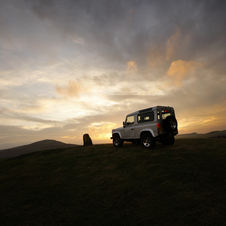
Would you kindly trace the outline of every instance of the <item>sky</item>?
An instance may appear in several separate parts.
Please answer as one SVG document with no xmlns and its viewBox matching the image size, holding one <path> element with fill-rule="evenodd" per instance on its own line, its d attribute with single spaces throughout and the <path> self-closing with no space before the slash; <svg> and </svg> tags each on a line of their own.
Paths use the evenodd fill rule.
<svg viewBox="0 0 226 226">
<path fill-rule="evenodd" d="M 123 0 L 94 0 L 0 0 L 0 149 L 9 148 L 45 139 L 53 139 L 67 143 L 78 144 L 83 144 L 83 134 L 88 133 L 95 144 L 104 143 L 110 143 L 111 130 L 122 125 L 126 115 L 134 111 L 159 105 L 174 107 L 179 128 L 179 134 L 183 134 L 195 132 L 200 133 L 226 129 L 226 16 L 226 0 L 157 0 L 131 1 Z"/>
</svg>

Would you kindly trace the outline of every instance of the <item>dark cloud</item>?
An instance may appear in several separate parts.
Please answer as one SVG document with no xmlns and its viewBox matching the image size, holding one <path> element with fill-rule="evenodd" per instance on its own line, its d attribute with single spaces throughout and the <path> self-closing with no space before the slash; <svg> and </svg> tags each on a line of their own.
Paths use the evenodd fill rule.
<svg viewBox="0 0 226 226">
<path fill-rule="evenodd" d="M 57 15 L 55 4 L 55 2 L 51 0 L 46 0 L 48 1 L 42 0 L 35 0 L 33 1 L 25 0 L 25 3 L 32 8 L 33 12 L 41 19 L 45 19 L 51 17 L 55 18 Z"/>
<path fill-rule="evenodd" d="M 176 31 L 179 27 L 181 34 L 177 42 L 177 47 L 174 55 L 171 60 L 183 59 L 188 61 L 202 58 L 203 54 L 208 55 L 212 55 L 217 52 L 225 46 L 225 30 L 224 28 L 226 20 L 225 11 L 225 1 L 157 1 L 87 1 L 35 1 L 27 0 L 19 7 L 26 11 L 30 10 L 40 19 L 44 21 L 43 25 L 47 26 L 49 24 L 47 28 L 52 30 L 39 30 L 34 33 L 37 37 L 37 42 L 35 36 L 31 37 L 27 41 L 29 51 L 37 45 L 39 50 L 48 50 L 51 58 L 58 57 L 57 45 L 61 47 L 61 51 L 66 51 L 66 46 L 59 43 L 70 37 L 77 37 L 77 40 L 83 40 L 85 44 L 84 48 L 76 46 L 76 48 L 70 47 L 75 54 L 81 51 L 96 64 L 100 67 L 104 60 L 124 64 L 130 60 L 135 60 L 138 64 L 141 70 L 146 64 L 150 51 L 153 46 L 157 46 L 164 55 L 167 45 L 167 41 Z M 27 23 L 27 28 L 30 31 L 38 28 L 31 24 Z M 101 63 L 92 58 L 92 54 L 102 58 Z M 62 36 L 62 40 L 57 40 L 58 35 Z M 46 31 L 45 39 L 41 38 Z M 165 60 L 165 55 L 161 61 Z"/>
</svg>

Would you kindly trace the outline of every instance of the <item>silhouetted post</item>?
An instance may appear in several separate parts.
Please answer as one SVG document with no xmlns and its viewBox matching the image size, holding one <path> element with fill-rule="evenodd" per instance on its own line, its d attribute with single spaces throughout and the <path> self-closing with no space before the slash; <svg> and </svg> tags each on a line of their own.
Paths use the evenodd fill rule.
<svg viewBox="0 0 226 226">
<path fill-rule="evenodd" d="M 89 135 L 90 134 L 84 134 L 83 137 L 84 146 L 88 146 L 93 145 L 92 141 Z"/>
</svg>

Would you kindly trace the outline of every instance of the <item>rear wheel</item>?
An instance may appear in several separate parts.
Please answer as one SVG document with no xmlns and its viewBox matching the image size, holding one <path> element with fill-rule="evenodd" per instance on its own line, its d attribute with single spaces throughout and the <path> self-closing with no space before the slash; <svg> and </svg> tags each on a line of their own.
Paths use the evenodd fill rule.
<svg viewBox="0 0 226 226">
<path fill-rule="evenodd" d="M 123 144 L 123 140 L 118 136 L 120 135 L 116 134 L 113 136 L 113 143 L 114 147 L 121 147 Z"/>
<path fill-rule="evenodd" d="M 175 141 L 175 139 L 173 135 L 172 137 L 170 137 L 166 139 L 162 140 L 162 144 L 165 146 L 169 145 L 173 145 Z"/>
<path fill-rule="evenodd" d="M 174 136 L 173 136 L 169 138 L 168 143 L 169 145 L 173 145 L 175 141 L 175 140 Z"/>
<path fill-rule="evenodd" d="M 152 149 L 154 148 L 156 144 L 156 140 L 155 139 L 151 134 L 147 133 L 146 133 L 142 136 L 141 140 L 142 146 L 146 148 Z"/>
</svg>

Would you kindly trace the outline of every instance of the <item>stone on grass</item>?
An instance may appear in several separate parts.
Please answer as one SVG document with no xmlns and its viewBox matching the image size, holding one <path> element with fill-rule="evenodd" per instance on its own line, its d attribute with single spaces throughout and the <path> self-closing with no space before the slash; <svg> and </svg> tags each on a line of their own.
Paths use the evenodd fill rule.
<svg viewBox="0 0 226 226">
<path fill-rule="evenodd" d="M 83 136 L 83 140 L 84 146 L 88 146 L 93 145 L 92 141 L 89 135 L 90 134 L 84 134 Z"/>
</svg>

